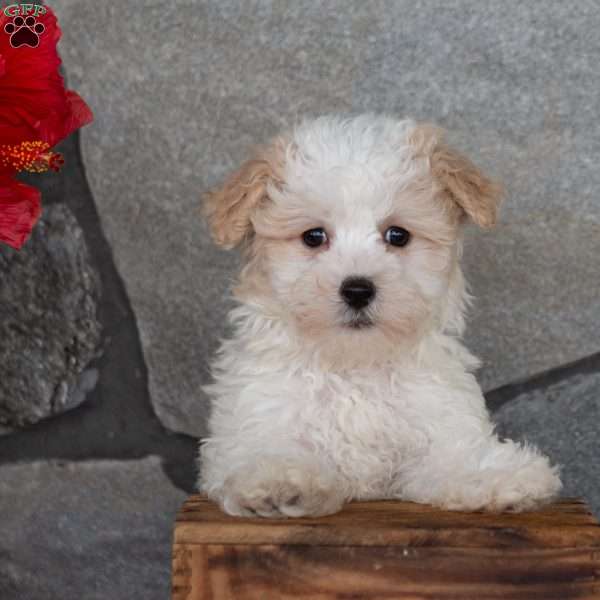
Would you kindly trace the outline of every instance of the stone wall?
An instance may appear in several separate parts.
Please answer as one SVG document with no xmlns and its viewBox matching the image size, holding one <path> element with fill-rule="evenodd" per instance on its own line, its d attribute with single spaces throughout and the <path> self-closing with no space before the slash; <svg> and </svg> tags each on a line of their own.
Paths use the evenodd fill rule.
<svg viewBox="0 0 600 600">
<path fill-rule="evenodd" d="M 129 551 L 133 538 L 155 548 L 138 559 L 148 562 L 146 598 L 168 597 L 168 531 L 176 508 L 193 483 L 196 438 L 204 433 L 207 405 L 199 387 L 208 380 L 207 361 L 224 329 L 228 286 L 236 267 L 236 257 L 213 248 L 198 213 L 199 195 L 243 159 L 248 148 L 305 115 L 332 112 L 384 111 L 435 122 L 449 129 L 452 142 L 508 187 L 500 225 L 492 232 L 469 231 L 465 253 L 465 267 L 476 300 L 469 323 L 467 342 L 484 360 L 479 376 L 501 433 L 536 442 L 562 465 L 567 493 L 585 495 L 600 515 L 598 411 L 600 388 L 600 224 L 599 115 L 600 6 L 595 2 L 441 2 L 427 1 L 161 2 L 130 3 L 54 0 L 64 34 L 61 49 L 70 86 L 79 91 L 95 110 L 96 122 L 81 133 L 81 157 L 75 137 L 64 144 L 68 164 L 63 174 L 44 176 L 45 220 L 21 256 L 0 252 L 0 374 L 13 374 L 0 380 L 0 423 L 0 508 L 5 534 L 0 541 L 0 598 L 38 598 L 42 588 L 49 598 L 133 598 Z M 30 279 L 34 269 L 47 274 L 50 262 L 61 274 L 47 328 L 30 337 L 31 316 L 44 311 L 36 299 L 21 305 L 16 301 L 20 280 Z M 66 593 L 48 582 L 71 561 L 82 566 Z M 20 546 L 26 531 L 35 531 L 39 542 L 31 550 Z M 77 340 L 77 365 L 68 362 L 68 340 Z M 125 515 L 146 512 L 124 533 Z M 56 569 L 42 568 L 45 552 L 56 556 Z M 25 351 L 35 365 L 30 377 L 23 376 Z M 78 318 L 59 326 L 64 308 Z"/>
</svg>

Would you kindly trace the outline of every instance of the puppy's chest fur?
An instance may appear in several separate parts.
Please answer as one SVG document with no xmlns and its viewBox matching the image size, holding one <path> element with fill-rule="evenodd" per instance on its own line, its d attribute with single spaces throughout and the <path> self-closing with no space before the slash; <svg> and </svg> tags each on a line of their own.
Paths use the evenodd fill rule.
<svg viewBox="0 0 600 600">
<path fill-rule="evenodd" d="M 244 327 L 239 335 L 224 343 L 220 357 L 214 365 L 215 384 L 206 388 L 213 400 L 210 434 L 232 448 L 242 440 L 251 448 L 267 439 L 280 453 L 288 455 L 305 451 L 329 462 L 365 498 L 380 495 L 396 480 L 400 469 L 425 454 L 440 422 L 464 411 L 463 403 L 450 390 L 475 385 L 474 379 L 464 371 L 460 347 L 437 340 L 426 348 L 427 361 L 410 357 L 383 365 L 337 371 L 321 368 L 312 354 L 287 342 L 283 336 L 257 335 L 255 328 Z"/>
<path fill-rule="evenodd" d="M 232 403 L 228 426 L 235 420 L 237 430 L 254 431 L 260 437 L 267 431 L 281 439 L 282 453 L 292 453 L 294 447 L 314 453 L 328 461 L 365 498 L 380 496 L 397 478 L 398 469 L 409 460 L 416 458 L 426 451 L 430 438 L 429 425 L 435 420 L 426 413 L 435 411 L 436 398 L 427 396 L 426 382 L 429 378 L 425 372 L 386 368 L 340 373 L 326 372 L 315 368 L 299 369 L 281 365 L 279 369 L 258 376 L 245 391 L 237 390 L 228 395 Z M 222 429 L 214 421 L 217 430 Z"/>
<path fill-rule="evenodd" d="M 392 481 L 399 465 L 408 458 L 413 457 L 427 447 L 428 439 L 427 432 L 417 425 L 423 418 L 418 416 L 417 399 L 415 394 L 411 395 L 410 382 L 402 382 L 403 375 L 386 369 L 369 373 L 313 374 L 300 378 L 306 380 L 304 398 L 299 398 L 294 410 L 295 416 L 290 422 L 294 436 L 300 443 L 329 456 L 348 478 L 360 481 L 362 489 L 369 488 L 364 484 L 371 480 L 373 487 L 379 488 L 388 480 Z"/>
</svg>

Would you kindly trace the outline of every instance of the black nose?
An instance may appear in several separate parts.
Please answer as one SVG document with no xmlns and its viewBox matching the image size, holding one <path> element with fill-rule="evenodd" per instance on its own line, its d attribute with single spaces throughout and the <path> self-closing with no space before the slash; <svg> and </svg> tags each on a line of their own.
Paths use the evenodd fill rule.
<svg viewBox="0 0 600 600">
<path fill-rule="evenodd" d="M 345 279 L 340 288 L 340 294 L 348 305 L 355 309 L 361 309 L 367 306 L 375 296 L 376 290 L 374 284 L 366 278 L 353 277 Z"/>
</svg>

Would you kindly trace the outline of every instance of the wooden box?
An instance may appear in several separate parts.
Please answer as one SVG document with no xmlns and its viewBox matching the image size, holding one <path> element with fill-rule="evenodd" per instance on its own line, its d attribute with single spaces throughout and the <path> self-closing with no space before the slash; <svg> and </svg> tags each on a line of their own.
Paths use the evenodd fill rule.
<svg viewBox="0 0 600 600">
<path fill-rule="evenodd" d="M 230 518 L 201 496 L 192 496 L 178 513 L 174 533 L 172 586 L 173 600 L 273 600 L 299 599 L 324 600 L 392 599 L 429 600 L 439 599 L 470 600 L 500 599 L 505 600 L 584 600 L 600 599 L 600 526 L 581 500 L 566 499 L 533 513 L 495 515 L 491 514 L 446 512 L 418 504 L 392 501 L 351 503 L 340 513 L 329 517 L 280 520 Z"/>
</svg>

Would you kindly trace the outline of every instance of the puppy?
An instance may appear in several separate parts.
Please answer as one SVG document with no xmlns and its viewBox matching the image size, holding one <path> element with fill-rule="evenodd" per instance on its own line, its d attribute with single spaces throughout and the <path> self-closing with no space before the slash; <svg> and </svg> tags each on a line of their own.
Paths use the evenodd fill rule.
<svg viewBox="0 0 600 600">
<path fill-rule="evenodd" d="M 554 498 L 561 486 L 557 469 L 536 448 L 497 438 L 473 372 L 479 363 L 460 342 L 469 298 L 460 265 L 464 224 L 469 220 L 486 229 L 495 223 L 501 190 L 465 158 L 446 146 L 438 128 L 384 116 L 365 115 L 352 118 L 328 116 L 306 121 L 259 150 L 206 199 L 206 211 L 215 241 L 225 248 L 243 247 L 245 261 L 235 293 L 239 304 L 230 314 L 234 335 L 223 342 L 213 366 L 214 383 L 205 388 L 213 403 L 208 435 L 201 447 L 200 489 L 231 515 L 273 517 L 319 516 L 334 513 L 351 499 L 398 498 L 455 510 L 525 510 Z"/>
</svg>

